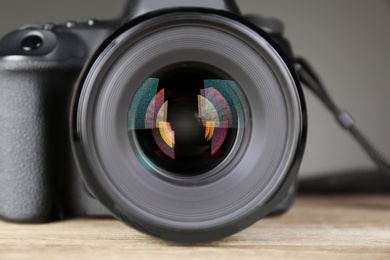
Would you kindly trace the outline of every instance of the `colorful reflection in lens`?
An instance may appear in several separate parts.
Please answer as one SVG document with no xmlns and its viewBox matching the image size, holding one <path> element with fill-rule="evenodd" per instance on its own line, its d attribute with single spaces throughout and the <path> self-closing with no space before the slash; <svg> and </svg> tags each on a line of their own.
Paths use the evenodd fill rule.
<svg viewBox="0 0 390 260">
<path fill-rule="evenodd" d="M 172 159 L 175 159 L 174 147 L 175 141 L 175 134 L 170 124 L 167 120 L 168 114 L 168 101 L 165 101 L 165 90 L 161 89 L 152 100 L 149 105 L 146 112 L 145 119 L 145 129 L 152 129 L 154 138 L 156 143 L 163 153 Z"/>
<path fill-rule="evenodd" d="M 159 79 L 155 78 L 148 78 L 141 86 L 136 93 L 129 111 L 129 118 L 128 125 L 129 131 L 136 130 L 138 135 L 142 136 L 140 145 L 149 152 L 154 151 L 153 154 L 161 159 L 163 155 L 173 160 L 186 160 L 183 156 L 198 153 L 195 151 L 206 151 L 201 157 L 194 157 L 194 162 L 199 159 L 203 162 L 212 161 L 226 153 L 228 148 L 224 148 L 228 136 L 234 135 L 229 129 L 238 129 L 239 115 L 243 114 L 241 101 L 242 97 L 239 93 L 237 84 L 233 81 L 229 80 L 204 80 L 204 85 L 199 87 L 198 94 L 192 93 L 190 97 L 181 96 L 174 92 L 174 97 L 172 100 L 172 91 L 169 86 L 159 87 Z M 169 120 L 170 114 L 181 109 L 180 105 L 189 106 L 195 105 L 194 109 L 195 115 L 201 128 L 201 136 L 197 135 L 203 142 L 194 143 L 190 145 L 181 143 L 177 136 L 185 131 L 193 131 L 192 134 L 197 133 L 191 126 L 175 129 L 175 124 Z M 183 146 L 186 151 L 193 149 L 194 153 L 183 152 Z M 185 120 L 178 120 L 182 124 L 187 124 Z M 191 100 L 195 100 L 194 104 L 187 104 Z M 145 130 L 150 131 L 149 137 Z M 205 158 L 207 152 L 209 157 Z M 188 101 L 183 103 L 183 99 Z M 208 149 L 204 150 L 208 145 Z"/>
<path fill-rule="evenodd" d="M 223 144 L 226 138 L 227 134 L 227 129 L 232 127 L 232 114 L 228 103 L 219 91 L 212 87 L 210 88 L 200 90 L 201 94 L 198 97 L 198 115 L 202 122 L 205 129 L 205 138 L 207 141 L 211 141 L 211 155 L 216 154 Z"/>
</svg>

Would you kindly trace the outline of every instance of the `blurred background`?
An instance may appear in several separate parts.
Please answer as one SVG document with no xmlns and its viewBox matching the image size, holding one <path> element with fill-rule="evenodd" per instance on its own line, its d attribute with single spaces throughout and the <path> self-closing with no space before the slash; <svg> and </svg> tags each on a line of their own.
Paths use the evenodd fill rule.
<svg viewBox="0 0 390 260">
<path fill-rule="evenodd" d="M 325 1 L 313 0 L 236 0 L 243 13 L 258 13 L 279 18 L 285 23 L 285 35 L 290 41 L 296 54 L 307 58 L 316 69 L 339 106 L 347 110 L 353 115 L 362 131 L 367 134 L 380 149 L 390 156 L 390 5 L 390 0 L 329 0 Z M 375 167 L 353 139 L 337 125 L 333 117 L 316 99 L 311 93 L 305 90 L 309 115 L 309 129 L 307 147 L 301 171 L 301 176 L 313 176 L 321 174 L 360 170 L 369 170 Z M 118 17 L 121 13 L 126 0 L 0 0 L 0 37 L 8 32 L 28 23 L 36 23 L 40 24 L 48 22 L 63 23 L 68 20 L 83 21 L 89 18 L 106 19 Z"/>
</svg>

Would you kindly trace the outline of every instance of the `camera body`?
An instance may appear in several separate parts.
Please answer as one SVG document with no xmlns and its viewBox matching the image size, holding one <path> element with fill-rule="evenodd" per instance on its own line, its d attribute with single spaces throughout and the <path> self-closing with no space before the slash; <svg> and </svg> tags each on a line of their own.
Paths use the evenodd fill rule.
<svg viewBox="0 0 390 260">
<path fill-rule="evenodd" d="M 266 214 L 283 212 L 289 208 L 293 200 L 296 189 L 295 181 L 305 141 L 306 123 L 304 102 L 301 90 L 293 70 L 292 53 L 287 40 L 283 36 L 282 25 L 276 20 L 256 15 L 241 17 L 237 5 L 232 1 L 190 1 L 170 1 L 169 3 L 148 0 L 144 1 L 132 1 L 127 7 L 123 18 L 115 21 L 104 21 L 90 20 L 86 22 L 68 22 L 62 25 L 46 24 L 42 26 L 28 25 L 5 36 L 0 42 L 0 217 L 13 222 L 32 223 L 40 223 L 75 216 L 108 216 L 112 214 L 123 220 L 122 213 L 115 209 L 108 210 L 101 204 L 98 193 L 93 187 L 86 172 L 91 171 L 84 161 L 84 156 L 80 156 L 80 148 L 78 104 L 83 97 L 82 85 L 88 80 L 87 71 L 94 67 L 94 62 L 105 47 L 113 45 L 114 40 L 120 33 L 111 34 L 126 22 L 126 30 L 156 16 L 177 12 L 202 13 L 206 16 L 214 16 L 219 15 L 237 17 L 253 30 L 262 32 L 262 36 L 281 54 L 295 81 L 303 116 L 298 140 L 299 146 L 295 149 L 294 162 L 288 165 L 289 169 L 288 182 L 273 193 L 276 198 L 267 208 L 266 213 L 256 214 L 258 216 Z M 154 230 L 144 226 L 140 230 L 172 240 L 184 239 L 162 235 Z M 213 239 L 218 237 L 196 237 L 187 241 L 199 241 Z M 240 228 L 234 227 L 235 232 L 253 222 L 253 218 Z M 124 220 L 132 226 L 141 226 L 135 221 Z"/>
<path fill-rule="evenodd" d="M 0 177 L 1 193 L 0 214 L 3 218 L 17 222 L 46 222 L 60 215 L 69 213 L 77 215 L 86 214 L 99 214 L 103 211 L 100 206 L 95 206 L 95 200 L 90 200 L 81 183 L 80 177 L 71 150 L 69 125 L 71 101 L 73 88 L 87 59 L 98 46 L 109 34 L 115 26 L 114 22 L 105 22 L 90 21 L 85 23 L 70 23 L 63 25 L 53 25 L 49 24 L 42 26 L 30 25 L 5 36 L 1 43 L 1 105 L 1 173 Z M 78 204 L 86 200 L 85 205 Z M 28 47 L 30 43 L 36 47 Z M 91 209 L 98 208 L 96 212 Z"/>
</svg>

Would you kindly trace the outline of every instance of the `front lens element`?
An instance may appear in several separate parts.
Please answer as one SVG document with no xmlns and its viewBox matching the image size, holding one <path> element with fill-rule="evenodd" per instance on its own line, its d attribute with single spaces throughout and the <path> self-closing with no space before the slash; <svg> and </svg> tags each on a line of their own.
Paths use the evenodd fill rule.
<svg viewBox="0 0 390 260">
<path fill-rule="evenodd" d="M 241 118 L 238 117 L 243 113 L 242 105 L 243 99 L 236 82 L 220 74 L 216 74 L 205 69 L 186 64 L 178 67 L 171 68 L 146 79 L 139 88 L 130 106 L 128 126 L 130 139 L 135 141 L 136 145 L 140 151 L 140 156 L 145 163 L 151 164 L 167 173 L 182 176 L 190 176 L 199 175 L 212 170 L 223 162 L 229 155 L 236 141 Z"/>
</svg>

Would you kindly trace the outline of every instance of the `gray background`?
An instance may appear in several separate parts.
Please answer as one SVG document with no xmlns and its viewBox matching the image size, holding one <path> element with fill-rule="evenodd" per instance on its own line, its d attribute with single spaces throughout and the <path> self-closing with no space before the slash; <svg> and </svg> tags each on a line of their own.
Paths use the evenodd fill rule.
<svg viewBox="0 0 390 260">
<path fill-rule="evenodd" d="M 237 0 L 243 13 L 259 13 L 277 17 L 284 21 L 286 29 L 285 34 L 291 42 L 296 54 L 307 57 L 316 68 L 329 88 L 331 94 L 339 104 L 353 115 L 361 129 L 386 153 L 390 156 L 390 118 L 389 114 L 390 82 L 390 0 L 329 0 L 325 1 L 313 0 L 259 0 Z M 308 144 L 300 175 L 309 175 L 338 172 L 357 169 L 369 169 L 374 167 L 356 143 L 342 130 L 336 125 L 334 119 L 312 95 L 306 91 L 309 114 L 309 127 Z M 125 0 L 0 0 L 0 36 L 27 23 L 64 22 L 68 20 L 82 21 L 89 18 L 108 19 L 118 16 Z"/>
</svg>

